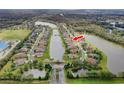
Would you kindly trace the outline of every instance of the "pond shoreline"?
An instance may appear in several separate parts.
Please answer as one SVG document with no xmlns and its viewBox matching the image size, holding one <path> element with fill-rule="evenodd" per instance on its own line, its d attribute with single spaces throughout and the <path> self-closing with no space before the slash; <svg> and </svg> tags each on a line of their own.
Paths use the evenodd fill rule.
<svg viewBox="0 0 124 93">
<path fill-rule="evenodd" d="M 102 38 L 98 36 L 94 35 L 90 34 L 92 35 L 88 34 L 85 34 L 86 39 L 87 39 L 92 43 L 98 48 L 104 52 L 107 56 L 108 59 L 107 64 L 108 68 L 110 71 L 111 72 L 114 74 L 118 74 L 119 72 L 123 72 L 124 70 L 123 66 L 124 64 L 123 59 L 124 61 L 123 57 L 124 59 L 123 54 L 124 56 L 124 48 L 118 45 L 114 44 L 113 43 Z"/>
<path fill-rule="evenodd" d="M 98 35 L 91 33 L 84 33 L 84 34 L 96 36 L 105 40 L 113 44 L 114 45 L 124 48 L 124 46 L 115 42 L 109 40 Z"/>
</svg>

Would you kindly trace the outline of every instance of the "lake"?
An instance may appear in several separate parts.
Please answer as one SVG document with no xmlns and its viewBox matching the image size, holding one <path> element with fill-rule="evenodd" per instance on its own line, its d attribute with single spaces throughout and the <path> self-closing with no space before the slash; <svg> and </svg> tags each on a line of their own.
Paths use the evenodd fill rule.
<svg viewBox="0 0 124 93">
<path fill-rule="evenodd" d="M 108 68 L 110 71 L 111 72 L 115 74 L 117 74 L 119 72 L 124 72 L 124 48 L 120 46 L 108 41 L 101 38 L 97 36 L 91 35 L 85 35 L 86 39 L 90 41 L 92 43 L 98 48 L 100 49 L 107 55 L 108 59 L 107 64 Z"/>
</svg>

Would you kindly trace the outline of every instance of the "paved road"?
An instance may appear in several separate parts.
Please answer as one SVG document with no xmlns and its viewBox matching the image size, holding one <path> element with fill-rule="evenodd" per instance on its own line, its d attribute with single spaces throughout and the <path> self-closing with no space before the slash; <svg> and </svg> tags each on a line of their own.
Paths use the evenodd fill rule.
<svg viewBox="0 0 124 93">
<path fill-rule="evenodd" d="M 34 49 L 35 49 L 39 42 L 41 38 L 42 37 L 45 30 L 45 29 L 44 27 L 42 32 L 41 32 L 33 45 L 28 54 L 28 58 L 30 62 L 31 60 L 31 63 L 34 59 L 33 54 L 32 54 Z"/>
</svg>

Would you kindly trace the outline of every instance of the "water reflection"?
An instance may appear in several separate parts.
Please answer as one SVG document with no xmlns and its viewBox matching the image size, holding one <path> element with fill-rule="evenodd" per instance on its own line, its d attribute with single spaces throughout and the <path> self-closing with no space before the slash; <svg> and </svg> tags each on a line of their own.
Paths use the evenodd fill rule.
<svg viewBox="0 0 124 93">
<path fill-rule="evenodd" d="M 50 49 L 50 57 L 54 59 L 54 60 L 61 61 L 62 61 L 62 59 L 64 52 L 65 51 L 63 45 L 62 47 L 62 42 L 60 37 L 59 34 L 58 30 L 56 29 L 54 29 L 53 32 L 53 34 L 51 38 Z"/>
</svg>

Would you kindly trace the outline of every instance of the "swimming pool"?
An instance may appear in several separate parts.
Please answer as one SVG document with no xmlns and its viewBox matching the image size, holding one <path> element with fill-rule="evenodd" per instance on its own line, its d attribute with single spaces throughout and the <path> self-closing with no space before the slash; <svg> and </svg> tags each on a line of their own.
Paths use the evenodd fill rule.
<svg viewBox="0 0 124 93">
<path fill-rule="evenodd" d="M 8 45 L 6 41 L 0 41 L 0 51 L 1 51 L 7 47 Z"/>
</svg>

